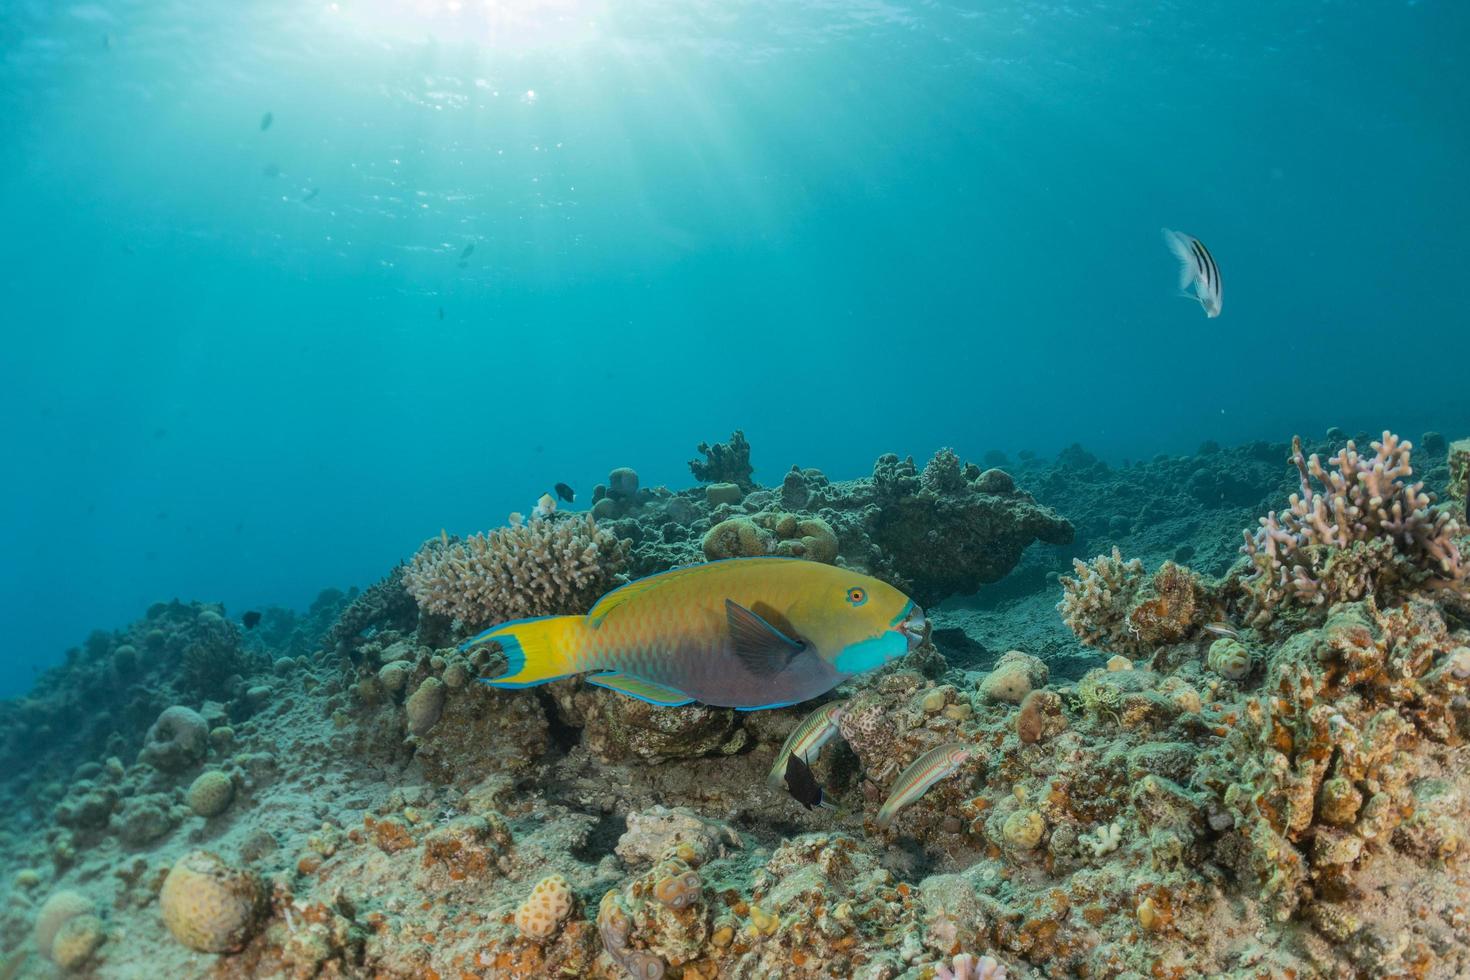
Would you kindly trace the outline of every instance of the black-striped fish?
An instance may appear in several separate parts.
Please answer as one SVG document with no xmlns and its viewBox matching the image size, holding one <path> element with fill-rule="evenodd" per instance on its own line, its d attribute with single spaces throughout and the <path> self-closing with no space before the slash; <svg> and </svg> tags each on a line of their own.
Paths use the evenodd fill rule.
<svg viewBox="0 0 1470 980">
<path fill-rule="evenodd" d="M 768 784 L 775 789 L 780 789 L 787 770 L 787 760 L 794 755 L 800 757 L 803 762 L 808 762 L 816 757 L 822 747 L 838 733 L 838 726 L 847 705 L 847 701 L 833 701 L 820 706 L 808 715 L 789 735 L 777 755 L 768 776 Z"/>
<path fill-rule="evenodd" d="M 1165 241 L 1180 263 L 1180 274 L 1179 287 L 1185 295 L 1198 300 L 1209 318 L 1217 317 L 1221 313 L 1222 301 L 1222 284 L 1219 269 L 1212 255 L 1199 239 L 1187 234 L 1163 228 L 1162 233 Z M 1193 285 L 1193 294 L 1187 291 Z"/>
</svg>

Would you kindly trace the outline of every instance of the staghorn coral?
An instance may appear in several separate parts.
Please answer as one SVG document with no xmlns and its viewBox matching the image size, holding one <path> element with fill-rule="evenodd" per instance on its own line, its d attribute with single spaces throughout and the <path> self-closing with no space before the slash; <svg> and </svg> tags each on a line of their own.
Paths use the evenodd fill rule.
<svg viewBox="0 0 1470 980">
<path fill-rule="evenodd" d="M 620 574 L 627 562 L 628 545 L 587 518 L 540 519 L 472 536 L 462 542 L 444 535 L 427 543 L 411 559 L 403 575 L 404 586 L 424 611 L 449 616 L 465 629 L 532 616 L 585 612 L 600 596 L 621 582 Z"/>
<path fill-rule="evenodd" d="M 1299 437 L 1293 439 L 1292 461 L 1300 474 L 1300 492 L 1291 494 L 1288 508 L 1260 518 L 1257 532 L 1245 531 L 1243 550 L 1255 571 L 1242 580 L 1257 626 L 1269 622 L 1283 605 L 1323 606 L 1373 595 L 1383 601 L 1416 588 L 1466 590 L 1467 568 L 1455 539 L 1465 531 L 1451 515 L 1433 507 L 1433 496 L 1423 491 L 1423 483 L 1407 483 L 1413 475 L 1410 443 L 1385 430 L 1381 440 L 1372 443 L 1373 456 L 1363 457 L 1352 440 L 1323 466 L 1318 455 L 1305 456 Z"/>
</svg>

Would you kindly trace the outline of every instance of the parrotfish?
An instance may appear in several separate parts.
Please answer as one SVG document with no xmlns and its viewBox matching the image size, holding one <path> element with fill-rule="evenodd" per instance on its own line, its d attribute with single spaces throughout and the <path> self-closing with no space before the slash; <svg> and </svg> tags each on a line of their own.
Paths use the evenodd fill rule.
<svg viewBox="0 0 1470 980">
<path fill-rule="evenodd" d="M 462 645 L 464 650 L 498 643 L 508 662 L 506 672 L 484 682 L 500 688 L 523 688 L 578 674 L 590 674 L 588 682 L 660 706 L 676 706 L 697 702 L 749 711 L 781 707 L 816 698 L 848 678 L 904 655 L 923 641 L 927 625 L 922 609 L 896 588 L 870 576 L 806 559 L 770 557 L 730 559 L 676 569 L 631 582 L 603 596 L 587 614 L 512 621 L 490 628 Z"/>
<path fill-rule="evenodd" d="M 847 701 L 836 701 L 822 705 L 808 715 L 789 735 L 778 752 L 768 776 L 768 784 L 774 789 L 780 789 L 787 770 L 787 760 L 794 756 L 807 763 L 817 755 L 822 747 L 838 733 L 840 720 L 846 708 Z"/>
<path fill-rule="evenodd" d="M 1179 287 L 1182 292 L 1193 285 L 1194 293 L 1183 292 L 1184 297 L 1198 299 L 1208 318 L 1219 317 L 1222 306 L 1222 285 L 1219 269 L 1213 257 L 1200 240 L 1190 235 L 1164 228 L 1162 232 L 1165 241 L 1180 263 L 1180 276 Z"/>
<path fill-rule="evenodd" d="M 900 810 L 921 797 L 931 787 L 954 772 L 962 765 L 979 754 L 976 746 L 964 743 L 947 743 L 922 754 L 902 773 L 894 784 L 889 796 L 878 812 L 875 822 L 879 828 L 886 829 Z"/>
</svg>

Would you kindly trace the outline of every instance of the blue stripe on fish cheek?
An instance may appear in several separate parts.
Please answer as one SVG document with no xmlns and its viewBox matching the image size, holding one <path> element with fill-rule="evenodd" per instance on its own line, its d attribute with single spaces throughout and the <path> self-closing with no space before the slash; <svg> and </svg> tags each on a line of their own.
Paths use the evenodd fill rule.
<svg viewBox="0 0 1470 980">
<path fill-rule="evenodd" d="M 836 670 L 844 674 L 855 674 L 874 669 L 907 652 L 907 641 L 903 636 L 892 632 L 886 632 L 878 636 L 849 645 L 838 654 L 834 664 Z"/>
</svg>

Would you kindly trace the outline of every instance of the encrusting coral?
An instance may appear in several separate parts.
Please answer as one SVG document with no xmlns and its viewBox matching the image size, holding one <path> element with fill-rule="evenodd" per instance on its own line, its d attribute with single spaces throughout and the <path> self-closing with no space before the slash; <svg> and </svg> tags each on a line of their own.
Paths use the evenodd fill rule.
<svg viewBox="0 0 1470 980">
<path fill-rule="evenodd" d="M 1352 440 L 1323 466 L 1317 454 L 1306 457 L 1299 437 L 1293 440 L 1292 461 L 1300 474 L 1300 492 L 1291 495 L 1287 509 L 1264 516 L 1256 533 L 1246 531 L 1243 549 L 1255 571 L 1242 582 L 1253 604 L 1253 623 L 1266 624 L 1283 604 L 1323 606 L 1373 595 L 1382 601 L 1416 588 L 1466 590 L 1469 567 L 1462 559 L 1456 538 L 1465 532 L 1456 519 L 1437 508 L 1421 482 L 1410 484 L 1412 444 L 1385 430 L 1381 440 L 1372 442 L 1373 456 L 1363 457 Z"/>
<path fill-rule="evenodd" d="M 627 560 L 627 544 L 599 526 L 590 516 L 553 519 L 534 518 L 528 522 L 473 535 L 462 541 L 444 535 L 425 544 L 411 559 L 403 575 L 404 585 L 423 610 L 451 617 L 466 630 L 502 621 L 544 615 L 583 612 L 602 595 L 620 583 Z"/>
</svg>

